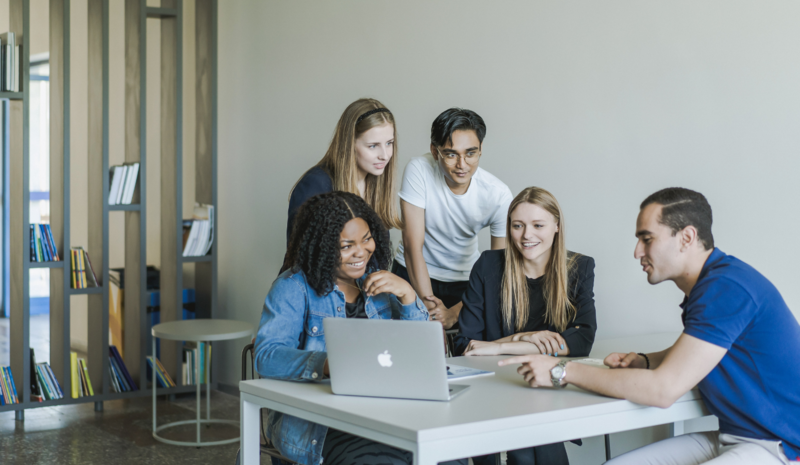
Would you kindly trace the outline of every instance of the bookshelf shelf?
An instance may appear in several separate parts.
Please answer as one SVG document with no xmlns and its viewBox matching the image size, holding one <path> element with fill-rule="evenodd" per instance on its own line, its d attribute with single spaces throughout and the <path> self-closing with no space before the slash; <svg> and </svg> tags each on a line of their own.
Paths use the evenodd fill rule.
<svg viewBox="0 0 800 465">
<path fill-rule="evenodd" d="M 23 99 L 23 93 L 21 92 L 0 92 L 0 99 L 21 100 Z"/>
<path fill-rule="evenodd" d="M 70 288 L 68 293 L 71 295 L 88 295 L 103 294 L 104 290 L 104 286 L 99 286 L 97 287 L 86 288 L 80 289 L 74 289 Z"/>
<path fill-rule="evenodd" d="M 36 268 L 63 268 L 65 261 L 50 261 L 48 262 L 29 262 L 29 268 L 33 269 Z"/>
<path fill-rule="evenodd" d="M 185 263 L 202 263 L 211 262 L 213 259 L 213 255 L 206 255 L 204 256 L 196 256 L 182 257 L 182 262 Z"/>
<path fill-rule="evenodd" d="M 29 251 L 30 104 L 28 98 L 30 74 L 30 0 L 9 0 L 9 29 L 21 37 L 22 92 L 0 92 L 0 99 L 8 99 L 9 150 L 10 276 L 10 364 L 21 403 L 0 406 L 0 412 L 15 411 L 17 420 L 24 420 L 24 409 L 94 402 L 96 410 L 102 410 L 103 401 L 153 395 L 147 383 L 146 342 L 150 322 L 147 312 L 147 208 L 161 209 L 161 322 L 181 319 L 183 274 L 180 244 L 182 240 L 183 92 L 183 0 L 162 0 L 162 8 L 147 8 L 147 0 L 125 0 L 124 7 L 125 164 L 139 163 L 138 204 L 108 205 L 109 181 L 109 0 L 88 0 L 88 132 L 87 163 L 88 201 L 78 207 L 88 213 L 88 243 L 74 244 L 70 237 L 72 199 L 70 193 L 71 88 L 70 83 L 70 0 L 49 1 L 50 125 L 50 225 L 57 250 L 66 251 L 80 244 L 90 255 L 99 282 L 109 283 L 109 216 L 112 211 L 125 212 L 124 257 L 125 281 L 123 325 L 125 329 L 124 361 L 132 378 L 143 389 L 115 394 L 109 374 L 109 285 L 72 290 L 69 260 L 54 262 L 30 262 Z M 89 315 L 86 360 L 95 396 L 35 402 L 31 397 L 30 311 L 30 269 L 50 268 L 50 367 L 62 388 L 71 385 L 70 361 L 71 339 L 71 295 L 86 295 Z M 196 158 L 195 201 L 216 206 L 217 194 L 216 171 L 216 140 L 217 0 L 194 0 L 196 31 L 196 153 L 186 154 Z M 161 202 L 147 202 L 147 44 L 148 22 L 161 29 L 161 125 L 154 136 L 161 139 Z M 216 312 L 216 254 L 186 259 L 195 263 L 196 318 L 212 318 Z M 179 378 L 181 347 L 162 344 L 161 360 L 174 380 Z M 158 395 L 194 393 L 196 385 L 157 389 Z"/>
<path fill-rule="evenodd" d="M 139 204 L 128 204 L 124 205 L 112 205 L 108 206 L 108 210 L 111 211 L 141 211 L 141 205 Z"/>
</svg>

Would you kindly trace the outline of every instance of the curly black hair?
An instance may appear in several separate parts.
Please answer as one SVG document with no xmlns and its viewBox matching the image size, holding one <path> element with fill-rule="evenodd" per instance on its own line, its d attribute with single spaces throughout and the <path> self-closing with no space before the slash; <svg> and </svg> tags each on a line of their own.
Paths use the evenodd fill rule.
<svg viewBox="0 0 800 465">
<path fill-rule="evenodd" d="M 361 218 L 367 223 L 376 246 L 369 265 L 384 270 L 388 268 L 391 257 L 391 243 L 387 232 L 381 220 L 371 207 L 359 196 L 348 192 L 335 191 L 310 197 L 298 211 L 290 238 L 287 254 L 285 259 L 284 268 L 289 268 L 295 273 L 302 270 L 306 276 L 307 281 L 320 297 L 326 295 L 333 290 L 336 274 L 341 264 L 340 235 L 346 223 L 355 218 Z"/>
</svg>

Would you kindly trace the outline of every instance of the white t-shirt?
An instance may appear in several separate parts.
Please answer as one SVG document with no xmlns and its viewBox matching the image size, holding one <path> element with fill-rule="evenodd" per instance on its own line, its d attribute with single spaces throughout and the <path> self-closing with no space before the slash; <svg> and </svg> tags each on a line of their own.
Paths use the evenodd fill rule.
<svg viewBox="0 0 800 465">
<path fill-rule="evenodd" d="M 414 206 L 425 209 L 425 236 L 423 248 L 423 256 L 431 278 L 445 282 L 468 281 L 471 269 L 479 257 L 478 242 L 478 232 L 489 225 L 492 237 L 505 237 L 507 211 L 513 196 L 508 186 L 491 174 L 479 167 L 473 175 L 467 192 L 461 195 L 454 194 L 447 185 L 444 175 L 431 154 L 427 153 L 423 156 L 412 159 L 405 168 L 402 185 L 399 197 Z M 406 267 L 402 240 L 394 259 Z"/>
</svg>

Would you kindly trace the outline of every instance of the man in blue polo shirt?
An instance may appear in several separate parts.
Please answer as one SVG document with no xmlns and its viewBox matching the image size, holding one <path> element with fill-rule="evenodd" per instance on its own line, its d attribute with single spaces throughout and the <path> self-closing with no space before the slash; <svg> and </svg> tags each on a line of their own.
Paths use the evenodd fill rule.
<svg viewBox="0 0 800 465">
<path fill-rule="evenodd" d="M 672 347 L 660 352 L 647 354 L 611 354 L 604 360 L 607 366 L 626 370 L 607 370 L 539 355 L 516 357 L 501 361 L 501 365 L 523 363 L 518 370 L 531 386 L 561 386 L 570 383 L 591 391 L 643 404 L 667 408 L 697 384 L 708 409 L 719 418 L 720 431 L 679 436 L 632 451 L 607 463 L 616 465 L 639 464 L 693 465 L 712 462 L 717 465 L 738 464 L 786 464 L 800 460 L 800 326 L 775 287 L 754 268 L 714 247 L 711 208 L 702 194 L 683 188 L 668 188 L 652 194 L 641 205 L 637 222 L 635 258 L 639 259 L 650 284 L 671 280 L 687 295 L 682 303 L 684 332 Z"/>
</svg>

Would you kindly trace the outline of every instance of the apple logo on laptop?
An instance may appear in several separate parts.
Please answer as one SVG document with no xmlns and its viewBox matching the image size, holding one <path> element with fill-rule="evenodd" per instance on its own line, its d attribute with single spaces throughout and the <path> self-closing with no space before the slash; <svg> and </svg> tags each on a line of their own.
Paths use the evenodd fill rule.
<svg viewBox="0 0 800 465">
<path fill-rule="evenodd" d="M 388 349 L 382 353 L 378 355 L 378 360 L 379 364 L 383 367 L 391 367 L 393 363 L 391 359 L 391 354 L 388 353 Z"/>
</svg>

